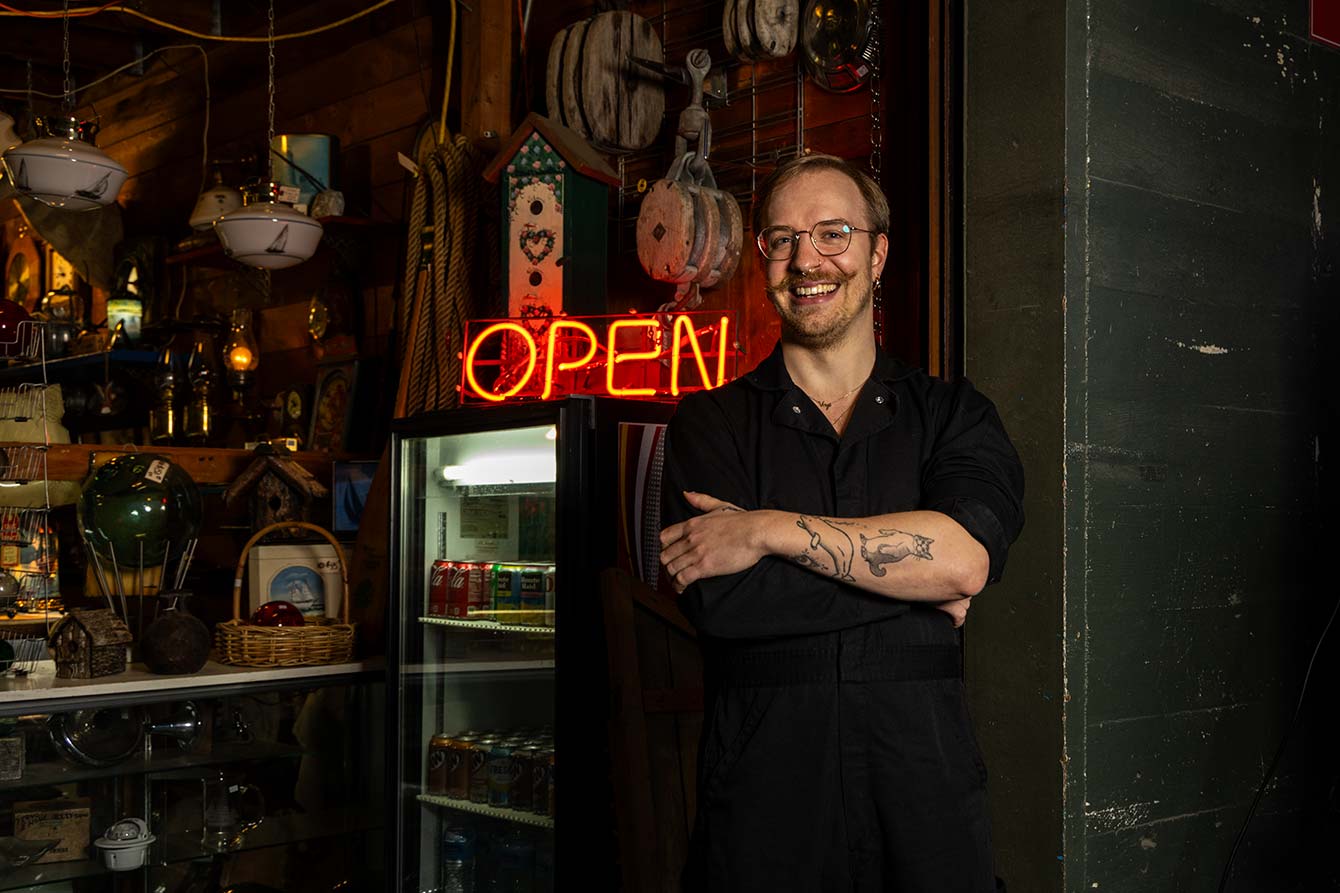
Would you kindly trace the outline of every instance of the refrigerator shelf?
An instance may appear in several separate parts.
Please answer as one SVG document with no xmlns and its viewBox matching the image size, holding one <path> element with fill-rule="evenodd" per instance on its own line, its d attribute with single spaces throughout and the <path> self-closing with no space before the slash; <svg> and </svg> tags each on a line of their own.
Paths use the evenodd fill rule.
<svg viewBox="0 0 1340 893">
<path fill-rule="evenodd" d="M 486 816 L 506 821 L 550 830 L 554 830 L 554 819 L 548 816 L 516 810 L 496 807 L 464 800 L 453 799 L 441 795 L 429 794 L 420 794 L 416 796 L 420 802 L 427 803 L 447 808 Z"/>
<path fill-rule="evenodd" d="M 464 620 L 433 616 L 421 616 L 418 621 L 422 624 L 448 626 L 483 631 L 509 632 L 548 636 L 554 636 L 555 628 L 551 626 L 542 626 L 507 624 L 489 620 Z"/>
</svg>

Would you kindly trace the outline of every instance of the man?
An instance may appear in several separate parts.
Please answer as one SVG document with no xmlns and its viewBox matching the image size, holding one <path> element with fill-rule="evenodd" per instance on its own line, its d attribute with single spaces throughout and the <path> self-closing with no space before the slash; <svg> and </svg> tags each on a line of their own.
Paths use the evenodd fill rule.
<svg viewBox="0 0 1340 893">
<path fill-rule="evenodd" d="M 995 890 L 982 763 L 963 701 L 958 633 L 973 596 L 1000 576 L 1008 547 L 1022 527 L 1022 468 L 991 403 L 963 380 L 950 385 L 903 366 L 876 349 L 871 300 L 888 252 L 889 207 L 877 184 L 847 161 L 811 154 L 779 167 L 756 197 L 753 221 L 770 298 L 783 322 L 780 343 L 756 369 L 729 385 L 685 397 L 668 429 L 662 561 L 702 639 L 706 690 L 696 825 L 683 883 L 685 890 L 984 893 Z"/>
</svg>

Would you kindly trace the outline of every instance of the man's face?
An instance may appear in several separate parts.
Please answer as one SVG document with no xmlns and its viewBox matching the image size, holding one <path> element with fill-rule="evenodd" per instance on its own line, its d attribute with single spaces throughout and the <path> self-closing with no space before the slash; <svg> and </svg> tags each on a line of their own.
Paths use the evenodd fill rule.
<svg viewBox="0 0 1340 893">
<path fill-rule="evenodd" d="M 872 329 L 873 280 L 881 272 L 887 251 L 887 237 L 854 231 L 848 248 L 841 254 L 829 256 L 820 255 L 807 233 L 798 234 L 794 255 L 788 260 L 763 260 L 769 297 L 780 315 L 785 339 L 801 346 L 820 349 L 834 345 L 859 326 Z M 797 175 L 774 193 L 766 210 L 765 226 L 786 225 L 799 232 L 811 230 L 820 221 L 843 219 L 859 229 L 870 229 L 871 221 L 856 183 L 838 171 L 818 170 Z"/>
</svg>

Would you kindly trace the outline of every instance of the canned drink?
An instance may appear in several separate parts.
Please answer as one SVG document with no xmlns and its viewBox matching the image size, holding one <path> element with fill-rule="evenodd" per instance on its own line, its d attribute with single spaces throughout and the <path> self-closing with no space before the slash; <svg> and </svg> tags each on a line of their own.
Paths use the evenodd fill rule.
<svg viewBox="0 0 1340 893">
<path fill-rule="evenodd" d="M 504 742 L 496 742 L 490 750 L 488 758 L 488 802 L 490 806 L 505 808 L 509 807 L 512 784 L 513 767 L 512 758 L 513 748 Z"/>
<path fill-rule="evenodd" d="M 448 575 L 453 562 L 441 559 L 436 559 L 431 566 L 427 611 L 428 616 L 441 617 L 447 616 L 448 591 Z"/>
<path fill-rule="evenodd" d="M 547 768 L 547 813 L 550 818 L 555 818 L 555 806 L 556 802 L 555 793 L 555 766 L 556 752 L 550 752 Z"/>
<path fill-rule="evenodd" d="M 546 576 L 546 568 L 537 566 L 524 568 L 520 574 L 520 582 L 519 605 L 520 609 L 519 622 L 525 625 L 541 625 L 544 621 L 546 606 L 546 587 L 552 580 Z"/>
<path fill-rule="evenodd" d="M 451 740 L 451 751 L 449 755 L 445 795 L 451 799 L 468 800 L 470 793 L 470 780 L 473 745 L 478 739 L 477 735 L 467 733 L 453 736 Z"/>
<path fill-rule="evenodd" d="M 495 564 L 493 568 L 493 591 L 492 608 L 496 620 L 503 623 L 516 623 L 521 605 L 521 572 L 525 569 L 522 565 L 504 564 Z"/>
<path fill-rule="evenodd" d="M 427 757 L 427 792 L 435 794 L 445 794 L 451 749 L 451 738 L 441 732 L 430 739 Z"/>
<path fill-rule="evenodd" d="M 511 805 L 513 809 L 528 811 L 532 808 L 533 800 L 532 775 L 539 748 L 532 744 L 526 744 L 514 750 L 512 754 L 513 768 L 513 783 L 511 793 Z"/>
<path fill-rule="evenodd" d="M 555 566 L 551 564 L 546 570 L 545 597 L 545 611 L 542 621 L 542 625 L 552 628 L 555 624 L 556 600 L 556 571 Z"/>
<path fill-rule="evenodd" d="M 531 800 L 531 812 L 541 815 L 549 814 L 548 804 L 550 787 L 549 780 L 549 763 L 553 753 L 547 749 L 537 748 L 532 765 L 531 780 L 532 795 Z"/>
<path fill-rule="evenodd" d="M 470 758 L 470 764 L 468 798 L 473 803 L 489 803 L 489 756 L 492 749 L 497 742 L 496 738 L 480 738 L 473 743 Z"/>
<path fill-rule="evenodd" d="M 461 562 L 462 566 L 466 569 L 465 580 L 466 591 L 462 605 L 465 617 L 473 619 L 486 615 L 490 608 L 493 580 L 493 567 L 490 563 L 470 562 Z"/>
</svg>

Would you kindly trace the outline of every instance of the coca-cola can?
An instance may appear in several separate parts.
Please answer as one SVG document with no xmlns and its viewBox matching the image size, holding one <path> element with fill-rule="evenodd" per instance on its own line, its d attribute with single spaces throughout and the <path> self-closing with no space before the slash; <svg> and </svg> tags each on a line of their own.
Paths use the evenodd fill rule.
<svg viewBox="0 0 1340 893">
<path fill-rule="evenodd" d="M 448 586 L 449 574 L 454 562 L 438 559 L 433 562 L 430 574 L 427 611 L 428 616 L 441 617 L 447 616 L 448 602 Z"/>
</svg>

